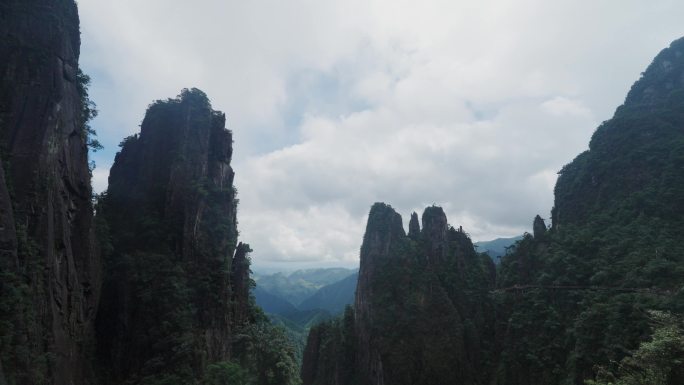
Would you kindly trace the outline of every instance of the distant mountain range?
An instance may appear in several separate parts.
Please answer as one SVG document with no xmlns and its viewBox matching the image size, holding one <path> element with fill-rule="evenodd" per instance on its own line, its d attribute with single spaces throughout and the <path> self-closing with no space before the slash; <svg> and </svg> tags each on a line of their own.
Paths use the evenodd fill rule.
<svg viewBox="0 0 684 385">
<path fill-rule="evenodd" d="M 499 238 L 489 241 L 480 241 L 473 244 L 478 252 L 482 252 L 487 254 L 497 263 L 499 263 L 500 258 L 506 255 L 507 248 L 509 248 L 514 245 L 518 241 L 524 238 L 522 235 L 510 238 Z"/>
<path fill-rule="evenodd" d="M 301 362 L 302 353 L 309 329 L 313 326 L 341 314 L 346 306 L 353 303 L 358 273 L 358 269 L 334 268 L 298 270 L 291 273 L 259 274 L 255 272 L 256 287 L 251 291 L 257 303 L 269 317 L 273 323 L 284 327 L 289 337 L 295 344 L 297 359 Z"/>
<path fill-rule="evenodd" d="M 345 278 L 337 282 L 324 286 L 317 291 L 310 297 L 302 302 L 299 306 L 299 309 L 304 310 L 322 309 L 334 314 L 338 314 L 343 312 L 346 306 L 353 303 L 358 276 L 358 272 L 355 272 Z"/>
<path fill-rule="evenodd" d="M 354 273 L 356 269 L 338 268 L 322 268 L 314 269 L 298 270 L 288 274 L 288 273 L 263 274 L 255 273 L 254 276 L 257 286 L 269 293 L 287 301 L 296 306 L 306 300 L 313 295 L 320 289 L 325 286 L 339 281 Z"/>
</svg>

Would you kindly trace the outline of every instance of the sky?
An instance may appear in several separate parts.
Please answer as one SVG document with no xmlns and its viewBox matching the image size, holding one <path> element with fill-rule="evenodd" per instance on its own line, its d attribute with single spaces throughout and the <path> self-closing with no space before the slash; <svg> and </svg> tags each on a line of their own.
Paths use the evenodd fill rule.
<svg viewBox="0 0 684 385">
<path fill-rule="evenodd" d="M 632 85 L 659 51 L 684 34 L 684 2 L 671 0 L 466 0 L 261 0 L 245 1 L 223 0 L 79 0 L 82 38 L 81 66 L 92 78 L 90 93 L 100 112 L 92 125 L 105 149 L 91 155 L 97 166 L 92 177 L 95 191 L 103 191 L 120 140 L 138 131 L 147 106 L 153 101 L 177 96 L 183 88 L 198 87 L 208 94 L 214 109 L 224 111 L 233 134 L 240 239 L 253 247 L 252 260 L 256 269 L 285 270 L 306 267 L 356 266 L 368 211 L 373 202 L 384 201 L 401 213 L 406 227 L 410 213 L 434 204 L 444 207 L 451 225 L 463 227 L 475 241 L 514 236 L 530 230 L 535 214 L 548 218 L 553 204 L 553 190 L 558 170 L 586 148 L 596 126 L 610 118 Z"/>
</svg>

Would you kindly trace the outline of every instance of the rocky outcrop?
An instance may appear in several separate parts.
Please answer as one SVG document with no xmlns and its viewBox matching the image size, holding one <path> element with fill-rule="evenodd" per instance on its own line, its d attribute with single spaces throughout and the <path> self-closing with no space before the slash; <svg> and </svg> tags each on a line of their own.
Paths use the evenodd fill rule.
<svg viewBox="0 0 684 385">
<path fill-rule="evenodd" d="M 417 239 L 419 237 L 420 233 L 420 226 L 418 217 L 417 213 L 413 212 L 411 215 L 409 223 L 409 229 L 408 236 L 413 239 Z"/>
<path fill-rule="evenodd" d="M 239 243 L 236 249 L 235 254 L 231 263 L 231 285 L 232 321 L 232 325 L 244 325 L 249 322 L 251 278 L 250 277 L 250 262 L 247 255 L 252 251 L 248 244 L 243 243 Z"/>
<path fill-rule="evenodd" d="M 317 378 L 325 376 L 324 370 L 321 370 L 320 365 L 323 358 L 321 346 L 322 340 L 322 335 L 326 331 L 320 326 L 311 329 L 308 335 L 303 355 L 303 362 L 301 370 L 302 384 L 311 384 L 320 383 L 322 379 Z"/>
<path fill-rule="evenodd" d="M 540 239 L 544 237 L 546 235 L 547 229 L 545 222 L 538 214 L 534 219 L 533 224 L 533 235 L 535 239 Z"/>
<path fill-rule="evenodd" d="M 447 234 L 448 228 L 446 215 L 441 207 L 432 206 L 427 208 L 426 208 L 422 216 L 422 235 L 429 247 L 427 251 L 427 257 L 430 262 L 434 264 L 438 264 L 443 261 L 446 256 L 447 250 Z"/>
<path fill-rule="evenodd" d="M 360 266 L 355 301 L 355 328 L 359 346 L 358 357 L 359 370 L 369 383 L 378 384 L 384 384 L 384 372 L 379 350 L 373 340 L 377 337 L 372 334 L 371 329 L 374 322 L 374 309 L 372 305 L 376 300 L 376 294 L 374 288 L 377 275 L 382 274 L 382 268 L 389 263 L 400 263 L 400 250 L 406 242 L 406 235 L 403 228 L 401 216 L 390 206 L 383 203 L 375 203 L 370 210 L 366 230 L 361 248 Z"/>
<path fill-rule="evenodd" d="M 304 360 L 302 376 L 305 385 L 319 385 L 333 383 L 341 385 L 419 384 L 454 383 L 473 384 L 486 383 L 487 376 L 478 377 L 478 372 L 487 367 L 486 352 L 490 347 L 492 336 L 483 337 L 483 330 L 493 325 L 492 309 L 488 307 L 487 289 L 493 285 L 493 264 L 489 258 L 481 258 L 476 252 L 467 234 L 448 225 L 445 213 L 439 206 L 428 207 L 423 214 L 423 229 L 416 233 L 417 215 L 413 215 L 410 237 L 404 233 L 401 218 L 390 206 L 377 202 L 371 209 L 360 255 L 360 268 L 354 308 L 355 312 L 353 328 L 344 328 L 338 324 L 312 329 Z M 355 361 L 353 374 L 342 373 L 339 368 L 351 366 L 342 362 L 351 358 Z M 329 346 L 343 346 L 345 341 L 354 341 L 353 347 L 341 354 L 341 349 L 330 351 Z"/>
<path fill-rule="evenodd" d="M 162 379 L 171 374 L 184 378 L 200 378 L 208 363 L 228 360 L 231 355 L 231 332 L 236 323 L 243 324 L 247 318 L 249 283 L 248 245 L 244 244 L 237 248 L 236 199 L 231 165 L 232 135 L 225 127 L 225 115 L 212 109 L 205 94 L 197 89 L 183 90 L 179 98 L 154 102 L 148 110 L 139 134 L 125 139 L 110 172 L 108 192 L 100 207 L 110 229 L 113 251 L 107 258 L 105 290 L 98 320 L 98 339 L 103 360 L 110 362 L 119 381 L 137 382 L 147 376 L 157 376 Z M 159 327 L 158 320 L 168 318 L 168 327 Z M 169 351 L 175 350 L 177 357 L 169 358 Z M 167 340 L 161 347 L 158 339 Z"/>
<path fill-rule="evenodd" d="M 45 380 L 52 384 L 84 384 L 90 382 L 89 350 L 100 285 L 100 263 L 93 239 L 91 192 L 87 142 L 88 130 L 86 123 L 91 114 L 85 87 L 88 80 L 80 73 L 78 64 L 80 44 L 78 15 L 74 0 L 7 0 L 0 3 L 0 154 L 3 160 L 0 175 L 0 302 L 1 366 L 8 383 L 37 384 Z"/>
</svg>

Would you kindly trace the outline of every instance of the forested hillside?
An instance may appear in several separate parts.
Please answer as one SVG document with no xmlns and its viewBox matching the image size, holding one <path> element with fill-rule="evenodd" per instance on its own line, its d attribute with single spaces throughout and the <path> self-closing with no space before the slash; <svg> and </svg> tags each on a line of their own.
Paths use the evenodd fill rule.
<svg viewBox="0 0 684 385">
<path fill-rule="evenodd" d="M 503 259 L 498 281 L 501 288 L 523 285 L 536 286 L 497 296 L 503 311 L 512 322 L 498 325 L 504 331 L 502 357 L 498 373 L 500 380 L 512 384 L 579 383 L 594 376 L 595 365 L 619 361 L 651 337 L 653 323 L 648 311 L 665 310 L 681 315 L 684 310 L 684 245 L 681 241 L 684 230 L 684 45 L 682 38 L 659 54 L 630 91 L 624 104 L 618 108 L 613 119 L 603 123 L 593 135 L 589 149 L 563 168 L 556 185 L 552 227 L 549 232 L 526 237 L 518 245 L 514 253 Z M 675 384 L 684 381 L 679 370 L 667 383 Z"/>
</svg>

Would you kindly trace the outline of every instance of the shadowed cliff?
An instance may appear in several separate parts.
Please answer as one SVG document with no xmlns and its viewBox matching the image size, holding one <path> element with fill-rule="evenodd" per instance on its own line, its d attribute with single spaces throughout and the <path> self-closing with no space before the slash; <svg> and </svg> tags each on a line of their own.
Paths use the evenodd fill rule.
<svg viewBox="0 0 684 385">
<path fill-rule="evenodd" d="M 321 325 L 311 331 L 305 352 L 302 373 L 304 384 L 418 384 L 453 383 L 475 384 L 486 383 L 486 378 L 479 376 L 480 371 L 488 367 L 487 349 L 492 342 L 494 335 L 484 337 L 484 331 L 493 327 L 492 311 L 486 293 L 493 285 L 491 273 L 493 265 L 490 259 L 476 253 L 468 236 L 461 230 L 449 226 L 443 210 L 435 206 L 426 208 L 422 218 L 422 231 L 414 213 L 410 226 L 410 237 L 405 234 L 400 216 L 388 204 L 376 203 L 371 209 L 361 251 L 361 264 L 354 308 L 349 308 L 342 319 Z"/>
<path fill-rule="evenodd" d="M 0 154 L 2 161 L 0 178 L 0 380 L 13 384 L 38 384 L 47 381 L 59 385 L 90 383 L 92 375 L 89 362 L 92 344 L 92 328 L 98 302 L 100 281 L 100 262 L 93 234 L 90 174 L 88 164 L 89 127 L 86 122 L 95 114 L 86 92 L 88 78 L 80 72 L 78 62 L 80 45 L 78 13 L 73 0 L 7 0 L 0 3 Z"/>
<path fill-rule="evenodd" d="M 232 333 L 249 322 L 249 263 L 245 256 L 250 250 L 248 245 L 237 245 L 236 200 L 231 166 L 232 134 L 225 127 L 225 114 L 212 110 L 205 93 L 194 89 L 183 91 L 178 98 L 155 102 L 148 110 L 139 134 L 125 139 L 110 171 L 109 187 L 98 208 L 98 215 L 105 217 L 111 238 L 112 251 L 106 257 L 106 277 L 102 303 L 98 317 L 98 339 L 103 360 L 113 364 L 109 370 L 115 379 L 136 381 L 150 375 L 185 378 L 200 378 L 208 363 L 230 360 Z"/>
</svg>

